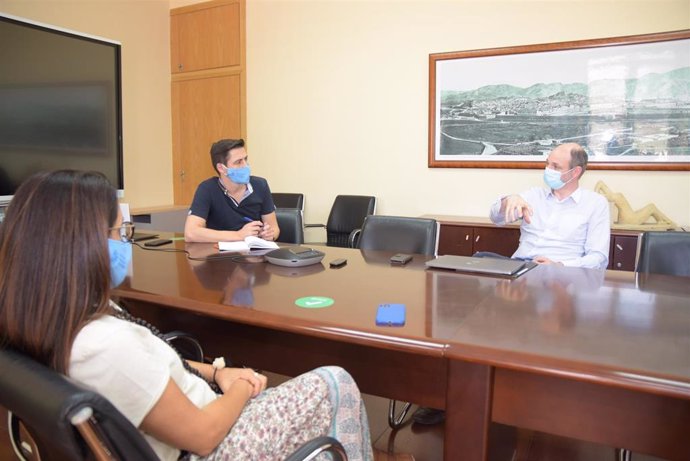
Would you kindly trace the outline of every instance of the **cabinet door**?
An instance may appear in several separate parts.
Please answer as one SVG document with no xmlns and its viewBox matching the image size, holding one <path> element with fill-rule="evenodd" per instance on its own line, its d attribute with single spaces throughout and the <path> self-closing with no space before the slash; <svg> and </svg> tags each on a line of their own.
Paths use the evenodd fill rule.
<svg viewBox="0 0 690 461">
<path fill-rule="evenodd" d="M 197 186 L 202 181 L 216 174 L 211 164 L 209 151 L 212 143 L 223 138 L 241 138 L 241 96 L 239 75 L 226 76 L 177 81 L 172 83 L 173 127 L 173 179 L 175 204 L 190 204 Z"/>
<path fill-rule="evenodd" d="M 500 228 L 478 227 L 474 229 L 473 253 L 480 251 L 489 251 L 510 257 L 516 251 L 519 244 L 520 230 L 513 228 Z"/>
<path fill-rule="evenodd" d="M 171 15 L 171 72 L 176 73 L 232 66 L 239 66 L 241 62 L 240 2 Z"/>
<path fill-rule="evenodd" d="M 637 248 L 637 236 L 632 236 L 612 235 L 611 260 L 609 266 L 610 269 L 627 271 L 635 271 L 635 264 Z"/>
<path fill-rule="evenodd" d="M 469 227 L 443 224 L 440 227 L 439 246 L 438 251 L 439 255 L 449 254 L 450 255 L 471 256 L 473 248 L 473 228 Z"/>
</svg>

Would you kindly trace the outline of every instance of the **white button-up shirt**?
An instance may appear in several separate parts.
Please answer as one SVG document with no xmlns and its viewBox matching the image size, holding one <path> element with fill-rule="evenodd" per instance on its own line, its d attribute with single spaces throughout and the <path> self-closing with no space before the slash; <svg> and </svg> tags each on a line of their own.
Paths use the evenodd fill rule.
<svg viewBox="0 0 690 461">
<path fill-rule="evenodd" d="M 610 214 L 608 201 L 600 194 L 579 188 L 566 199 L 559 201 L 550 189 L 536 187 L 519 194 L 532 207 L 533 213 L 529 224 L 522 220 L 520 244 L 513 257 L 523 259 L 532 259 L 538 256 L 543 256 L 567 266 L 583 267 L 605 269 L 608 264 L 610 233 Z M 490 219 L 498 225 L 505 224 L 505 215 L 500 212 L 502 198 L 491 206 Z"/>
</svg>

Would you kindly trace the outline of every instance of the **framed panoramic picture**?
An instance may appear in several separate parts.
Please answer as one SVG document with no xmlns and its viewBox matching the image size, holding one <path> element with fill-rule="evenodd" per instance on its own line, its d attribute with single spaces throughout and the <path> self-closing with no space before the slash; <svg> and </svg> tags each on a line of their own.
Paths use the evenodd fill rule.
<svg viewBox="0 0 690 461">
<path fill-rule="evenodd" d="M 433 54 L 429 58 L 429 167 L 524 168 L 543 168 L 546 157 L 555 146 L 567 142 L 577 142 L 587 150 L 590 169 L 671 170 L 690 170 L 690 30 L 663 33 L 569 42 Z"/>
</svg>

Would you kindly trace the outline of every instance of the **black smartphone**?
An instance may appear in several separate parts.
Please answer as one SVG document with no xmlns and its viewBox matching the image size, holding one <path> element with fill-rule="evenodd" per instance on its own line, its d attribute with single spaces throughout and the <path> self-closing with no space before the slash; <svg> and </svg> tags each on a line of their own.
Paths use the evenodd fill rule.
<svg viewBox="0 0 690 461">
<path fill-rule="evenodd" d="M 391 264 L 402 265 L 407 264 L 411 259 L 412 261 L 412 256 L 408 254 L 404 254 L 400 253 L 395 255 L 390 258 L 390 260 Z"/>
<path fill-rule="evenodd" d="M 147 240 L 158 238 L 159 236 L 158 234 L 154 234 L 140 233 L 135 232 L 132 238 L 132 242 L 137 242 Z"/>
<path fill-rule="evenodd" d="M 331 268 L 338 268 L 343 266 L 347 263 L 347 259 L 341 258 L 331 260 L 329 264 Z"/>
<path fill-rule="evenodd" d="M 150 247 L 156 247 L 172 243 L 172 240 L 168 239 L 156 239 L 154 240 L 146 241 L 143 246 Z"/>
</svg>

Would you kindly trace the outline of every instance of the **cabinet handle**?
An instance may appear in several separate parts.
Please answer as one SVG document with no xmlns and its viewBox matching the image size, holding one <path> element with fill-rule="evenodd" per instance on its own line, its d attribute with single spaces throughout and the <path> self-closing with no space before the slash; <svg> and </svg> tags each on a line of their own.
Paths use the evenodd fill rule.
<svg viewBox="0 0 690 461">
<path fill-rule="evenodd" d="M 622 266 L 622 263 L 618 262 L 617 264 L 616 262 L 616 267 L 619 268 L 623 267 Z"/>
<path fill-rule="evenodd" d="M 480 237 L 478 234 L 475 239 L 475 243 L 478 242 L 479 242 L 480 238 Z"/>
<path fill-rule="evenodd" d="M 182 71 L 183 69 L 183 64 L 178 64 L 178 70 Z"/>
<path fill-rule="evenodd" d="M 615 244 L 617 250 L 622 251 L 623 249 L 623 247 L 619 244 Z"/>
<path fill-rule="evenodd" d="M 465 240 L 468 241 L 469 239 L 469 234 L 466 234 L 466 236 Z"/>
</svg>

